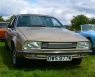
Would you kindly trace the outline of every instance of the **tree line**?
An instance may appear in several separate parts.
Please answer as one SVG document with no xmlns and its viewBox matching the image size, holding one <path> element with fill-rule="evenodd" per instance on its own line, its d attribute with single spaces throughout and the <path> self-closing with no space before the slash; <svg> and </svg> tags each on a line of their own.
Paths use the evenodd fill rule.
<svg viewBox="0 0 95 77">
<path fill-rule="evenodd" d="M 75 15 L 71 21 L 71 24 L 70 29 L 73 30 L 80 30 L 80 25 L 87 24 L 95 24 L 95 18 L 89 18 L 84 15 L 77 15 L 76 17 Z"/>
<path fill-rule="evenodd" d="M 13 18 L 14 16 L 9 17 L 7 20 L 4 20 L 3 16 L 0 16 L 0 22 L 10 22 Z"/>
<path fill-rule="evenodd" d="M 70 22 L 71 22 L 71 24 L 68 28 L 68 29 L 73 30 L 80 30 L 80 25 L 87 24 L 95 24 L 95 18 L 88 18 L 87 16 L 83 15 L 76 15 L 78 16 L 73 16 L 73 17 Z M 0 16 L 0 21 L 4 21 L 10 22 L 13 18 L 15 16 L 11 16 L 9 19 L 5 20 L 4 20 L 2 16 Z"/>
</svg>

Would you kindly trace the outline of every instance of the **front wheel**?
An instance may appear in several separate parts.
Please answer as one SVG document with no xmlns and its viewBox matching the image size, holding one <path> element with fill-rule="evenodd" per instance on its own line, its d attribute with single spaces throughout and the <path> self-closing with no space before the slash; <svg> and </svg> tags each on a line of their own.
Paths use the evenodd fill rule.
<svg viewBox="0 0 95 77">
<path fill-rule="evenodd" d="M 15 49 L 14 48 L 13 53 L 12 62 L 14 67 L 18 67 L 20 64 L 20 58 L 17 57 L 17 53 Z"/>
<path fill-rule="evenodd" d="M 95 48 L 93 47 L 93 43 L 91 39 L 89 37 L 88 39 L 90 42 L 90 50 L 92 50 L 92 53 L 90 54 L 95 54 Z"/>
<path fill-rule="evenodd" d="M 10 50 L 6 40 L 5 41 L 5 49 Z"/>
</svg>

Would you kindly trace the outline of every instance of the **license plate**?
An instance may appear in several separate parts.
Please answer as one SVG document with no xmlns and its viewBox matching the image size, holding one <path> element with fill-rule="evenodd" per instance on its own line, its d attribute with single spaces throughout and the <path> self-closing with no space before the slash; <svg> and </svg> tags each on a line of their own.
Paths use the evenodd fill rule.
<svg viewBox="0 0 95 77">
<path fill-rule="evenodd" d="M 72 59 L 72 57 L 70 56 L 48 56 L 47 59 L 47 61 L 71 61 Z"/>
</svg>

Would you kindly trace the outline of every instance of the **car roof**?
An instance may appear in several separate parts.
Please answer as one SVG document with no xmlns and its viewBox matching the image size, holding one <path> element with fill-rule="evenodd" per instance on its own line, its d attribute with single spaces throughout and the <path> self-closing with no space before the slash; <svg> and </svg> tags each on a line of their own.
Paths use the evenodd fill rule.
<svg viewBox="0 0 95 77">
<path fill-rule="evenodd" d="M 28 15 L 40 16 L 50 17 L 54 17 L 52 16 L 39 14 L 19 14 L 14 16 L 30 16 Z"/>
</svg>

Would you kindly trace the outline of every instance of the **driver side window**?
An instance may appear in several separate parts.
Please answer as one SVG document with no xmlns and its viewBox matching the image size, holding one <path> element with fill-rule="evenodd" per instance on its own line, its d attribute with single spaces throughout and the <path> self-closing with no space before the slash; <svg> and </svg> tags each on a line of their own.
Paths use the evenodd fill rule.
<svg viewBox="0 0 95 77">
<path fill-rule="evenodd" d="M 56 26 L 60 26 L 60 25 L 57 20 L 52 18 L 53 25 Z"/>
</svg>

